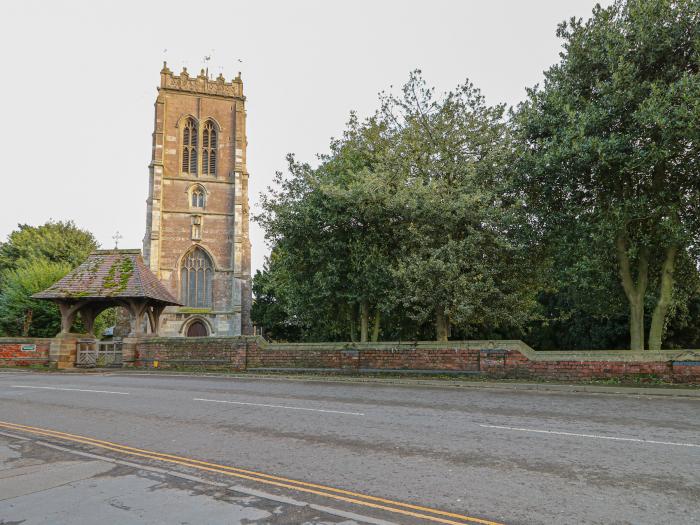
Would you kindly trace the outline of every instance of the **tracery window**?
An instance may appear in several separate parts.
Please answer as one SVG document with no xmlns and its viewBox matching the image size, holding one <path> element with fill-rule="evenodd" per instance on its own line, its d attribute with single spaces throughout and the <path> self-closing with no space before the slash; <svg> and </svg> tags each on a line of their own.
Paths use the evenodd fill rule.
<svg viewBox="0 0 700 525">
<path fill-rule="evenodd" d="M 182 173 L 184 174 L 197 175 L 197 162 L 198 154 L 197 150 L 198 140 L 198 133 L 197 124 L 194 119 L 190 117 L 185 122 L 182 134 Z"/>
<path fill-rule="evenodd" d="M 202 187 L 197 185 L 191 190 L 190 195 L 190 203 L 192 208 L 204 208 L 205 204 L 205 192 Z"/>
<path fill-rule="evenodd" d="M 200 247 L 195 247 L 183 258 L 180 269 L 181 287 L 181 300 L 186 306 L 195 307 L 210 307 L 212 303 L 212 291 L 213 265 L 209 256 Z"/>
<path fill-rule="evenodd" d="M 208 120 L 204 125 L 202 136 L 202 173 L 205 175 L 216 175 L 216 165 L 217 161 L 216 156 L 218 136 L 217 138 L 217 131 L 213 122 Z"/>
</svg>

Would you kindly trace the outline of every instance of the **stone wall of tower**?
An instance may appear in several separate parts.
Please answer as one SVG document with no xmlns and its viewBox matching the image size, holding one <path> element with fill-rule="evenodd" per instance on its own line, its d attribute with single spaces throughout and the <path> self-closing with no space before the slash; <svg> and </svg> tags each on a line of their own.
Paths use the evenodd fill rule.
<svg viewBox="0 0 700 525">
<path fill-rule="evenodd" d="M 246 162 L 246 116 L 242 82 L 239 76 L 229 83 L 221 76 L 213 81 L 205 72 L 191 78 L 185 68 L 180 75 L 175 75 L 164 65 L 155 106 L 152 161 L 149 167 L 149 195 L 147 201 L 147 220 L 143 251 L 145 261 L 171 292 L 184 303 L 180 288 L 180 267 L 182 258 L 196 245 L 204 250 L 213 260 L 212 304 L 209 308 L 169 307 L 163 317 L 161 334 L 172 336 L 186 336 L 188 324 L 198 319 L 206 324 L 209 335 L 227 336 L 251 333 L 250 308 L 251 304 L 248 181 Z M 202 141 L 202 125 L 210 119 L 218 130 L 217 161 L 216 175 L 202 174 L 202 156 L 198 154 L 199 168 L 196 175 L 182 173 L 182 136 L 184 123 L 188 117 L 198 122 L 200 153 Z M 204 189 L 206 202 L 203 209 L 191 208 L 190 192 L 195 184 Z M 193 237 L 192 226 L 196 216 L 201 223 L 201 235 Z"/>
</svg>

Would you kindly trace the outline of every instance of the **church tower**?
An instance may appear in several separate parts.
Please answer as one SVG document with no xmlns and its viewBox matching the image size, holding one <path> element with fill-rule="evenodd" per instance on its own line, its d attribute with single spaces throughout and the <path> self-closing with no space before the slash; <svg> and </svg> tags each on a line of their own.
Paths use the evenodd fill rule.
<svg viewBox="0 0 700 525">
<path fill-rule="evenodd" d="M 160 333 L 165 336 L 231 336 L 251 333 L 250 309 L 251 299 L 248 184 L 245 98 L 240 75 L 228 83 L 221 74 L 214 80 L 203 69 L 197 77 L 190 77 L 186 69 L 175 76 L 164 62 L 155 105 L 155 118 L 150 166 L 146 232 L 143 249 L 144 259 L 154 273 L 183 306 L 167 308 L 162 317 Z"/>
</svg>

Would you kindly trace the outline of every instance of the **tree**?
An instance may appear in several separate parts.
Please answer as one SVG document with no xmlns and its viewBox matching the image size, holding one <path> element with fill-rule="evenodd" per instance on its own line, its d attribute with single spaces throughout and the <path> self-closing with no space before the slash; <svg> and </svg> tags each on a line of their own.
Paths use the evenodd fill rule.
<svg viewBox="0 0 700 525">
<path fill-rule="evenodd" d="M 524 228 L 518 224 L 519 204 L 508 195 L 513 150 L 504 116 L 504 106 L 488 106 L 479 90 L 468 81 L 438 99 L 417 71 L 412 73 L 400 96 L 385 96 L 381 110 L 394 142 L 381 168 L 384 173 L 395 180 L 395 196 L 389 203 L 395 222 L 405 229 L 394 274 L 398 284 L 398 300 L 416 321 L 434 320 L 437 340 L 447 340 L 451 324 L 468 334 L 480 327 L 521 326 L 531 318 L 534 305 L 534 272 L 537 251 L 528 246 Z"/>
<path fill-rule="evenodd" d="M 540 305 L 540 317 L 532 323 L 522 337 L 528 344 L 539 349 L 592 349 L 596 348 L 613 349 L 625 348 L 629 344 L 627 320 L 624 313 L 625 297 L 617 282 L 615 274 L 609 270 L 615 263 L 614 255 L 603 251 L 592 251 L 587 235 L 579 228 L 579 239 L 567 237 L 566 246 L 562 247 L 559 243 L 549 243 L 554 247 L 550 262 L 543 270 L 542 286 L 537 294 Z"/>
<path fill-rule="evenodd" d="M 64 262 L 50 262 L 44 259 L 39 258 L 25 263 L 15 269 L 10 269 L 3 272 L 3 287 L 0 296 L 0 332 L 11 336 L 54 337 L 61 329 L 61 317 L 57 306 L 52 302 L 42 300 L 32 299 L 31 295 L 44 290 L 66 275 L 71 269 L 70 265 Z"/>
<path fill-rule="evenodd" d="M 50 302 L 31 299 L 31 295 L 47 288 L 85 260 L 89 253 L 99 246 L 92 234 L 76 227 L 72 221 L 50 221 L 45 224 L 37 227 L 22 224 L 8 236 L 8 240 L 0 245 L 0 332 L 8 335 L 46 337 L 53 337 L 60 329 L 60 317 L 57 307 Z M 96 327 L 100 328 L 107 322 L 110 312 L 103 312 L 96 321 Z"/>
<path fill-rule="evenodd" d="M 284 304 L 285 295 L 281 289 L 284 285 L 277 282 L 281 272 L 276 271 L 275 259 L 279 259 L 278 251 L 273 251 L 266 261 L 262 271 L 258 270 L 253 278 L 252 290 L 255 298 L 251 310 L 251 317 L 254 323 L 264 329 L 263 335 L 275 341 L 295 341 L 301 338 L 302 328 L 289 313 L 289 307 Z"/>
<path fill-rule="evenodd" d="M 97 241 L 90 232 L 80 229 L 71 221 L 50 221 L 38 227 L 21 224 L 8 237 L 7 241 L 0 244 L 0 272 L 10 269 L 16 269 L 25 262 L 37 259 L 44 259 L 50 262 L 63 262 L 74 268 L 84 261 L 90 253 L 98 247 Z"/>
<path fill-rule="evenodd" d="M 315 168 L 290 156 L 288 175 L 278 174 L 276 184 L 262 198 L 263 213 L 256 218 L 263 226 L 274 253 L 270 265 L 257 280 L 262 283 L 274 283 L 275 301 L 302 330 L 302 338 L 342 339 L 377 340 L 384 334 L 415 337 L 424 334 L 426 322 L 435 322 L 437 339 L 446 340 L 451 324 L 467 334 L 484 325 L 493 328 L 522 325 L 531 315 L 534 294 L 532 283 L 534 250 L 528 250 L 523 228 L 517 222 L 518 203 L 504 192 L 508 185 L 512 151 L 502 106 L 488 107 L 479 91 L 467 83 L 437 99 L 417 72 L 413 72 L 400 97 L 384 96 L 380 112 L 361 123 L 353 115 L 341 139 L 331 141 L 331 150 Z M 267 301 L 263 288 L 256 297 Z"/>
<path fill-rule="evenodd" d="M 305 339 L 357 339 L 359 326 L 359 341 L 368 341 L 370 337 L 370 310 L 374 312 L 371 339 L 379 339 L 382 302 L 390 282 L 386 256 L 392 245 L 386 225 L 378 215 L 382 208 L 377 202 L 375 191 L 365 185 L 365 178 L 376 163 L 382 148 L 382 127 L 374 118 L 360 124 L 352 114 L 348 127 L 342 138 L 331 142 L 331 154 L 321 156 L 318 168 L 297 161 L 291 154 L 288 158 L 288 176 L 278 173 L 275 186 L 261 196 L 263 213 L 256 217 L 266 230 L 266 236 L 273 249 L 272 263 L 267 271 L 273 275 L 259 279 L 276 283 L 276 291 L 288 314 L 303 331 Z"/>
<path fill-rule="evenodd" d="M 604 251 L 613 256 L 629 312 L 630 348 L 640 350 L 645 348 L 645 312 L 651 312 L 648 346 L 654 350 L 660 349 L 671 310 L 680 299 L 676 281 L 680 259 L 697 260 L 700 227 L 697 211 L 700 200 L 700 74 L 700 6 L 696 0 L 619 0 L 606 9 L 597 5 L 589 21 L 573 19 L 560 25 L 557 34 L 565 42 L 560 62 L 546 71 L 544 86 L 530 89 L 513 122 L 521 143 L 522 188 L 526 196 L 532 220 L 556 250 L 566 250 L 583 231 L 591 251 Z"/>
<path fill-rule="evenodd" d="M 326 200 L 320 188 L 320 179 L 324 174 L 305 163 L 298 163 L 291 154 L 288 159 L 289 176 L 285 178 L 278 172 L 276 182 L 278 188 L 271 188 L 266 195 L 261 196 L 263 213 L 256 218 L 266 228 L 266 237 L 272 248 L 271 264 L 264 273 L 269 273 L 265 280 L 274 284 L 276 296 L 289 315 L 302 330 L 304 340 L 335 340 L 345 326 L 345 312 L 348 308 L 346 277 L 349 271 L 345 241 L 341 231 L 331 235 L 326 234 L 337 225 L 336 211 L 332 203 Z"/>
</svg>

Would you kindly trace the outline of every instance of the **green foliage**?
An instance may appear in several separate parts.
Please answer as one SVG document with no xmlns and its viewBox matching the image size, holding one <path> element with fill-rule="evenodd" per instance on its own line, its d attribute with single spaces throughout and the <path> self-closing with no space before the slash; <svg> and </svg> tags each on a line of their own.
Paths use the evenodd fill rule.
<svg viewBox="0 0 700 525">
<path fill-rule="evenodd" d="M 10 233 L 6 242 L 0 244 L 0 272 L 18 267 L 24 262 L 39 259 L 44 259 L 51 262 L 66 263 L 73 269 L 85 260 L 90 253 L 98 247 L 97 242 L 92 234 L 76 227 L 72 221 L 50 221 L 45 224 L 37 227 L 19 224 L 18 229 Z"/>
<path fill-rule="evenodd" d="M 31 295 L 49 287 L 86 259 L 90 252 L 98 247 L 96 240 L 92 234 L 76 227 L 73 222 L 50 221 L 45 224 L 37 227 L 22 225 L 8 236 L 8 240 L 0 245 L 0 335 L 20 336 L 53 337 L 60 331 L 60 315 L 56 305 L 48 301 L 31 299 Z"/>
<path fill-rule="evenodd" d="M 680 348 L 678 349 L 690 348 L 695 349 L 700 348 L 700 294 L 697 293 L 687 301 L 679 304 L 674 316 L 670 321 L 667 330 L 667 335 L 665 343 L 668 348 Z"/>
<path fill-rule="evenodd" d="M 289 156 L 289 177 L 277 173 L 276 187 L 262 196 L 264 213 L 256 218 L 266 229 L 267 238 L 273 246 L 273 254 L 268 271 L 274 273 L 265 286 L 274 289 L 276 296 L 306 340 L 342 340 L 348 338 L 348 327 L 358 324 L 360 304 L 380 304 L 388 269 L 382 263 L 382 256 L 392 247 L 383 243 L 388 239 L 382 218 L 375 215 L 382 207 L 372 203 L 373 195 L 361 175 L 377 161 L 381 147 L 381 126 L 373 120 L 361 126 L 353 116 L 343 139 L 332 142 L 331 154 L 321 158 L 321 165 L 313 170 L 310 165 L 297 162 L 293 156 Z M 362 316 L 366 320 L 369 314 L 366 307 Z"/>
<path fill-rule="evenodd" d="M 71 269 L 70 264 L 63 262 L 52 262 L 39 258 L 29 262 L 24 262 L 19 268 L 4 270 L 3 275 L 3 287 L 0 296 L 0 333 L 11 336 L 54 337 L 60 330 L 60 314 L 57 306 L 53 303 L 48 301 L 32 299 L 30 295 L 42 291 L 67 274 Z"/>
<path fill-rule="evenodd" d="M 468 82 L 438 99 L 418 74 L 414 72 L 399 97 L 385 96 L 382 107 L 393 141 L 384 170 L 402 178 L 395 192 L 393 213 L 408 227 L 400 245 L 400 255 L 393 272 L 398 284 L 399 300 L 411 317 L 421 322 L 435 317 L 439 332 L 441 316 L 465 334 L 476 334 L 485 329 L 521 326 L 532 317 L 534 305 L 533 268 L 537 259 L 537 249 L 530 245 L 526 229 L 519 221 L 520 211 L 518 204 L 509 195 L 513 149 L 504 117 L 504 106 L 487 107 L 482 94 Z"/>
<path fill-rule="evenodd" d="M 619 0 L 606 9 L 596 5 L 590 20 L 571 20 L 560 25 L 557 33 L 564 43 L 560 62 L 546 71 L 544 84 L 529 90 L 527 100 L 505 119 L 503 106 L 487 106 L 481 94 L 468 82 L 438 98 L 415 71 L 398 95 L 382 94 L 380 110 L 362 123 L 353 114 L 342 138 L 331 141 L 331 151 L 314 167 L 289 156 L 289 176 L 278 174 L 276 185 L 263 200 L 263 212 L 258 218 L 274 251 L 265 269 L 255 277 L 255 321 L 282 338 L 345 340 L 376 338 L 393 339 L 462 337 L 521 337 L 538 348 L 645 348 L 645 326 L 649 326 L 648 348 L 696 346 L 700 343 L 700 302 L 698 266 L 700 231 L 700 6 L 696 0 Z"/>
<path fill-rule="evenodd" d="M 94 334 L 98 339 L 102 337 L 105 330 L 110 327 L 117 325 L 117 315 L 118 307 L 113 307 L 105 310 L 100 313 L 95 319 L 93 328 Z"/>
<path fill-rule="evenodd" d="M 676 286 L 683 278 L 678 267 L 684 259 L 697 261 L 700 232 L 697 210 L 700 203 L 700 44 L 700 9 L 696 0 L 618 1 L 608 8 L 596 7 L 589 21 L 573 19 L 560 25 L 558 34 L 564 41 L 562 60 L 545 73 L 545 85 L 529 90 L 527 101 L 520 106 L 514 121 L 520 144 L 521 190 L 525 193 L 532 220 L 554 252 L 563 253 L 570 263 L 581 257 L 596 265 L 614 298 L 623 292 L 629 309 L 631 347 L 645 348 L 645 320 L 650 319 L 649 348 L 660 348 L 665 328 L 679 304 L 687 301 L 689 286 Z M 616 303 L 602 300 L 597 315 L 610 319 L 622 313 Z M 619 272 L 618 284 L 612 285 L 609 278 Z"/>
<path fill-rule="evenodd" d="M 292 325 L 302 339 L 350 340 L 386 337 L 407 338 L 426 335 L 426 324 L 435 323 L 437 329 L 429 337 L 446 338 L 449 324 L 465 333 L 476 333 L 480 330 L 520 326 L 532 316 L 534 304 L 533 265 L 537 250 L 528 249 L 524 226 L 517 224 L 518 208 L 506 193 L 512 151 L 502 106 L 488 107 L 479 91 L 468 82 L 438 98 L 415 71 L 399 96 L 382 95 L 380 111 L 362 123 L 353 114 L 342 138 L 332 141 L 330 154 L 320 157 L 320 165 L 314 168 L 289 156 L 289 176 L 277 175 L 276 186 L 262 196 L 263 212 L 257 219 L 265 229 L 274 253 L 263 273 L 256 275 L 254 320 L 271 333 L 285 333 Z"/>
<path fill-rule="evenodd" d="M 280 285 L 277 281 L 280 274 L 273 268 L 279 252 L 275 251 L 267 259 L 263 271 L 258 270 L 253 278 L 252 288 L 255 299 L 251 309 L 251 318 L 256 325 L 265 328 L 264 336 L 270 340 L 279 341 L 298 341 L 301 337 L 302 327 L 295 323 L 295 319 L 289 316 L 287 308 L 281 303 L 285 294 L 279 290 Z"/>
</svg>

